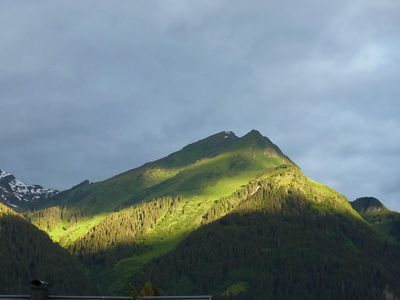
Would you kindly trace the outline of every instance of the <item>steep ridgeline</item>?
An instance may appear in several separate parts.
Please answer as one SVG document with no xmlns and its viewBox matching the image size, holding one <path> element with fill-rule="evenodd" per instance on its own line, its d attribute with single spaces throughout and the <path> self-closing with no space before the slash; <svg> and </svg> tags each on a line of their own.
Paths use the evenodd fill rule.
<svg viewBox="0 0 400 300">
<path fill-rule="evenodd" d="M 352 207 L 368 222 L 375 227 L 380 230 L 399 243 L 400 243 L 400 213 L 387 209 L 378 199 L 371 197 L 362 197 L 364 198 L 359 198 L 352 202 L 351 203 Z"/>
<path fill-rule="evenodd" d="M 58 192 L 56 190 L 44 188 L 39 185 L 28 185 L 22 182 L 17 179 L 12 175 L 4 171 L 0 170 L 0 202 L 16 209 L 23 210 L 28 208 L 32 208 L 39 203 L 43 202 L 53 196 Z"/>
<path fill-rule="evenodd" d="M 91 293 L 95 292 L 93 286 L 85 276 L 85 270 L 75 258 L 70 255 L 67 251 L 51 241 L 47 235 L 28 222 L 18 214 L 6 206 L 0 203 L 0 294 L 14 294 L 29 293 L 29 282 L 36 277 L 47 281 L 53 284 L 52 288 L 52 292 L 66 294 L 87 293 Z"/>
<path fill-rule="evenodd" d="M 394 299 L 386 297 L 393 295 L 400 296 L 400 249 L 384 240 L 369 227 L 351 207 L 345 198 L 332 190 L 307 178 L 297 168 L 289 167 L 285 169 L 279 169 L 254 181 L 231 196 L 218 200 L 203 217 L 203 226 L 194 231 L 172 251 L 148 263 L 133 279 L 133 286 L 141 286 L 148 278 L 164 294 L 196 294 L 213 293 L 216 299 Z"/>
<path fill-rule="evenodd" d="M 98 183 L 84 182 L 51 198 L 42 209 L 26 213 L 26 217 L 72 253 L 87 267 L 91 277 L 103 294 L 126 294 L 129 285 L 139 286 L 149 278 L 163 293 L 211 293 L 221 297 L 235 297 L 239 299 L 281 298 L 336 298 L 382 298 L 385 294 L 398 293 L 396 282 L 399 278 L 398 249 L 370 227 L 351 206 L 345 198 L 331 189 L 304 176 L 299 168 L 267 138 L 254 130 L 240 138 L 231 132 L 222 132 L 189 145 L 166 157 Z"/>
</svg>

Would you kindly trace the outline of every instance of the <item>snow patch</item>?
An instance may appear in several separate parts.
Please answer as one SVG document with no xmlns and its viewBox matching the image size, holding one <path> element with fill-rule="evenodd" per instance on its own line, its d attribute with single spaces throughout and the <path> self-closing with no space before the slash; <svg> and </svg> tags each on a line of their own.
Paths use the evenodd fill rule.
<svg viewBox="0 0 400 300">
<path fill-rule="evenodd" d="M 5 177 L 12 175 L 11 174 L 4 171 L 0 170 L 0 179 L 1 179 Z"/>
<path fill-rule="evenodd" d="M 229 138 L 233 135 L 235 134 L 231 131 L 224 131 L 225 134 L 224 139 L 225 139 Z"/>
<path fill-rule="evenodd" d="M 13 175 L 6 172 L 0 170 L 0 178 L 10 177 L 5 180 L 0 187 L 0 191 L 1 199 L 10 205 L 16 203 L 23 201 L 28 202 L 36 202 L 41 200 L 39 199 L 45 199 L 50 197 L 58 193 L 58 191 L 51 189 L 44 188 L 39 185 L 28 185 L 17 179 Z"/>
</svg>

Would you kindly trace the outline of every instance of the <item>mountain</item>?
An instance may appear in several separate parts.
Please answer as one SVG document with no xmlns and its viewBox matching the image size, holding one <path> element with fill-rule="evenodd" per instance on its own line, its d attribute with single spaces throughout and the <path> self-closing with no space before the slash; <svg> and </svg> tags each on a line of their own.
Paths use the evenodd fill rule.
<svg viewBox="0 0 400 300">
<path fill-rule="evenodd" d="M 52 242 L 46 233 L 38 229 L 23 218 L 23 217 L 6 206 L 0 203 L 0 294 L 12 294 L 29 293 L 29 283 L 32 279 L 39 278 L 52 284 L 51 288 L 54 293 L 68 294 L 83 293 L 91 293 L 96 291 L 85 275 L 85 270 L 79 262 L 64 249 L 58 245 Z"/>
<path fill-rule="evenodd" d="M 374 215 L 385 214 L 389 212 L 389 210 L 377 199 L 373 197 L 363 197 L 355 200 L 356 201 L 351 202 L 352 207 L 361 215 L 365 216 L 366 215 Z"/>
<path fill-rule="evenodd" d="M 56 190 L 44 188 L 39 185 L 28 185 L 22 182 L 17 179 L 13 175 L 1 170 L 0 171 L 0 202 L 14 208 L 19 209 L 25 209 L 34 207 L 38 203 L 42 202 L 57 194 Z"/>
<path fill-rule="evenodd" d="M 326 186 L 309 179 L 278 147 L 254 129 L 240 138 L 232 132 L 221 132 L 191 144 L 163 158 L 97 183 L 84 182 L 68 190 L 59 193 L 24 214 L 25 218 L 47 233 L 85 265 L 91 278 L 103 294 L 126 294 L 129 287 L 139 288 L 149 279 L 165 294 L 199 293 L 214 294 L 217 298 L 252 299 L 268 298 L 281 299 L 298 298 L 383 299 L 387 296 L 400 294 L 397 282 L 400 278 L 399 247 L 368 224 L 343 196 Z"/>
<path fill-rule="evenodd" d="M 164 196 L 177 197 L 183 197 L 186 203 L 199 204 L 198 209 L 204 210 L 214 200 L 224 196 L 228 196 L 242 185 L 246 184 L 251 178 L 255 178 L 279 166 L 293 164 L 280 150 L 276 145 L 256 131 L 252 131 L 240 138 L 231 132 L 221 132 L 189 145 L 178 151 L 162 159 L 152 162 L 118 175 L 102 182 L 92 183 L 86 181 L 69 190 L 61 192 L 45 203 L 47 207 L 28 215 L 29 219 L 40 228 L 48 232 L 53 239 L 65 246 L 73 244 L 77 239 L 82 238 L 92 228 L 97 225 L 109 214 L 136 204 L 156 199 Z"/>
<path fill-rule="evenodd" d="M 400 243 L 400 213 L 387 209 L 379 200 L 373 197 L 363 197 L 357 199 L 351 203 L 352 207 L 368 222 L 378 229 L 383 232 L 396 241 Z"/>
</svg>

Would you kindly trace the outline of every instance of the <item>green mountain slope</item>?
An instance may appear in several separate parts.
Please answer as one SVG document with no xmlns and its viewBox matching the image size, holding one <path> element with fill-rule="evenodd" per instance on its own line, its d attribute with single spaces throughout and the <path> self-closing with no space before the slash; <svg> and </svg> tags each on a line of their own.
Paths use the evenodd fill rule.
<svg viewBox="0 0 400 300">
<path fill-rule="evenodd" d="M 46 208 L 27 213 L 26 217 L 34 224 L 49 233 L 52 238 L 68 249 L 88 265 L 99 286 L 104 286 L 101 282 L 110 282 L 110 278 L 115 279 L 111 289 L 104 292 L 124 292 L 130 279 L 145 263 L 171 250 L 189 233 L 201 225 L 202 217 L 219 198 L 228 196 L 250 181 L 281 166 L 294 165 L 270 140 L 253 130 L 241 138 L 230 132 L 221 132 L 192 144 L 164 158 L 116 176 L 105 181 L 92 184 L 85 182 L 69 190 L 58 194 Z M 172 199 L 172 207 L 164 202 L 165 198 Z M 160 203 L 164 203 L 165 209 L 160 209 Z M 119 234 L 121 227 L 125 229 L 123 234 Z"/>
<path fill-rule="evenodd" d="M 231 132 L 222 132 L 187 146 L 181 150 L 157 161 L 147 164 L 104 181 L 90 184 L 85 182 L 70 190 L 60 193 L 47 204 L 48 207 L 27 215 L 31 222 L 49 233 L 52 238 L 63 245 L 67 246 L 73 243 L 98 224 L 110 213 L 143 201 L 147 201 L 164 196 L 183 196 L 186 200 L 201 201 L 211 201 L 230 194 L 243 184 L 280 165 L 291 164 L 290 160 L 282 154 L 278 147 L 273 144 L 266 138 L 256 131 L 252 131 L 240 139 Z"/>
<path fill-rule="evenodd" d="M 93 286 L 86 277 L 84 269 L 75 258 L 70 255 L 67 251 L 51 241 L 45 233 L 39 230 L 20 216 L 7 207 L 0 203 L 0 294 L 4 294 L 9 293 L 14 294 L 29 293 L 29 283 L 32 279 L 39 278 L 53 284 L 52 291 L 56 293 L 71 294 L 84 292 L 85 293 L 95 292 Z"/>
<path fill-rule="evenodd" d="M 204 217 L 204 225 L 192 233 L 171 252 L 147 264 L 134 280 L 134 284 L 139 286 L 149 279 L 165 294 L 193 294 L 213 293 L 217 298 L 250 299 L 385 299 L 385 295 L 394 294 L 400 296 L 400 249 L 384 240 L 370 228 L 350 206 L 345 198 L 332 190 L 307 178 L 297 168 L 288 168 L 275 171 L 251 183 L 242 191 L 228 198 L 219 200 Z"/>
<path fill-rule="evenodd" d="M 387 209 L 378 199 L 371 197 L 362 197 L 364 198 L 359 198 L 352 202 L 351 203 L 352 207 L 368 222 L 375 227 L 399 243 L 400 243 L 400 213 Z"/>
<path fill-rule="evenodd" d="M 386 293 L 398 293 L 393 282 L 398 279 L 398 249 L 376 231 L 355 211 L 344 197 L 333 190 L 304 176 L 299 168 L 267 138 L 254 130 L 240 138 L 230 132 L 222 132 L 189 145 L 166 157 L 98 183 L 84 182 L 73 188 L 58 194 L 39 209 L 25 213 L 25 217 L 78 258 L 86 266 L 91 278 L 103 294 L 126 294 L 129 284 L 140 285 L 149 277 L 165 293 L 213 293 L 227 296 L 235 294 L 244 299 L 260 299 L 255 296 L 260 293 L 278 298 L 288 298 L 286 292 L 292 291 L 304 298 L 374 297 Z M 362 293 L 362 287 L 373 286 L 369 292 Z M 303 291 L 298 290 L 301 285 L 307 286 Z M 385 253 L 384 259 L 376 253 Z M 211 274 L 216 267 L 215 276 Z M 292 287 L 286 291 L 285 286 Z"/>
</svg>

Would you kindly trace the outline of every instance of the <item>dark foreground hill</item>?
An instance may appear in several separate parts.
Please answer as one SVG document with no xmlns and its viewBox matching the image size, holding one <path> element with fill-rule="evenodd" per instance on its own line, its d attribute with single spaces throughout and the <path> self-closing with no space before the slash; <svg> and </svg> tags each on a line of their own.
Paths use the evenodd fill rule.
<svg viewBox="0 0 400 300">
<path fill-rule="evenodd" d="M 95 292 L 92 285 L 85 276 L 84 269 L 77 260 L 73 257 L 64 249 L 58 245 L 52 242 L 46 233 L 41 231 L 7 207 L 0 203 L 0 294 L 10 294 L 29 293 L 29 283 L 32 279 L 39 278 L 52 284 L 52 292 L 64 294 L 88 293 Z"/>
</svg>

